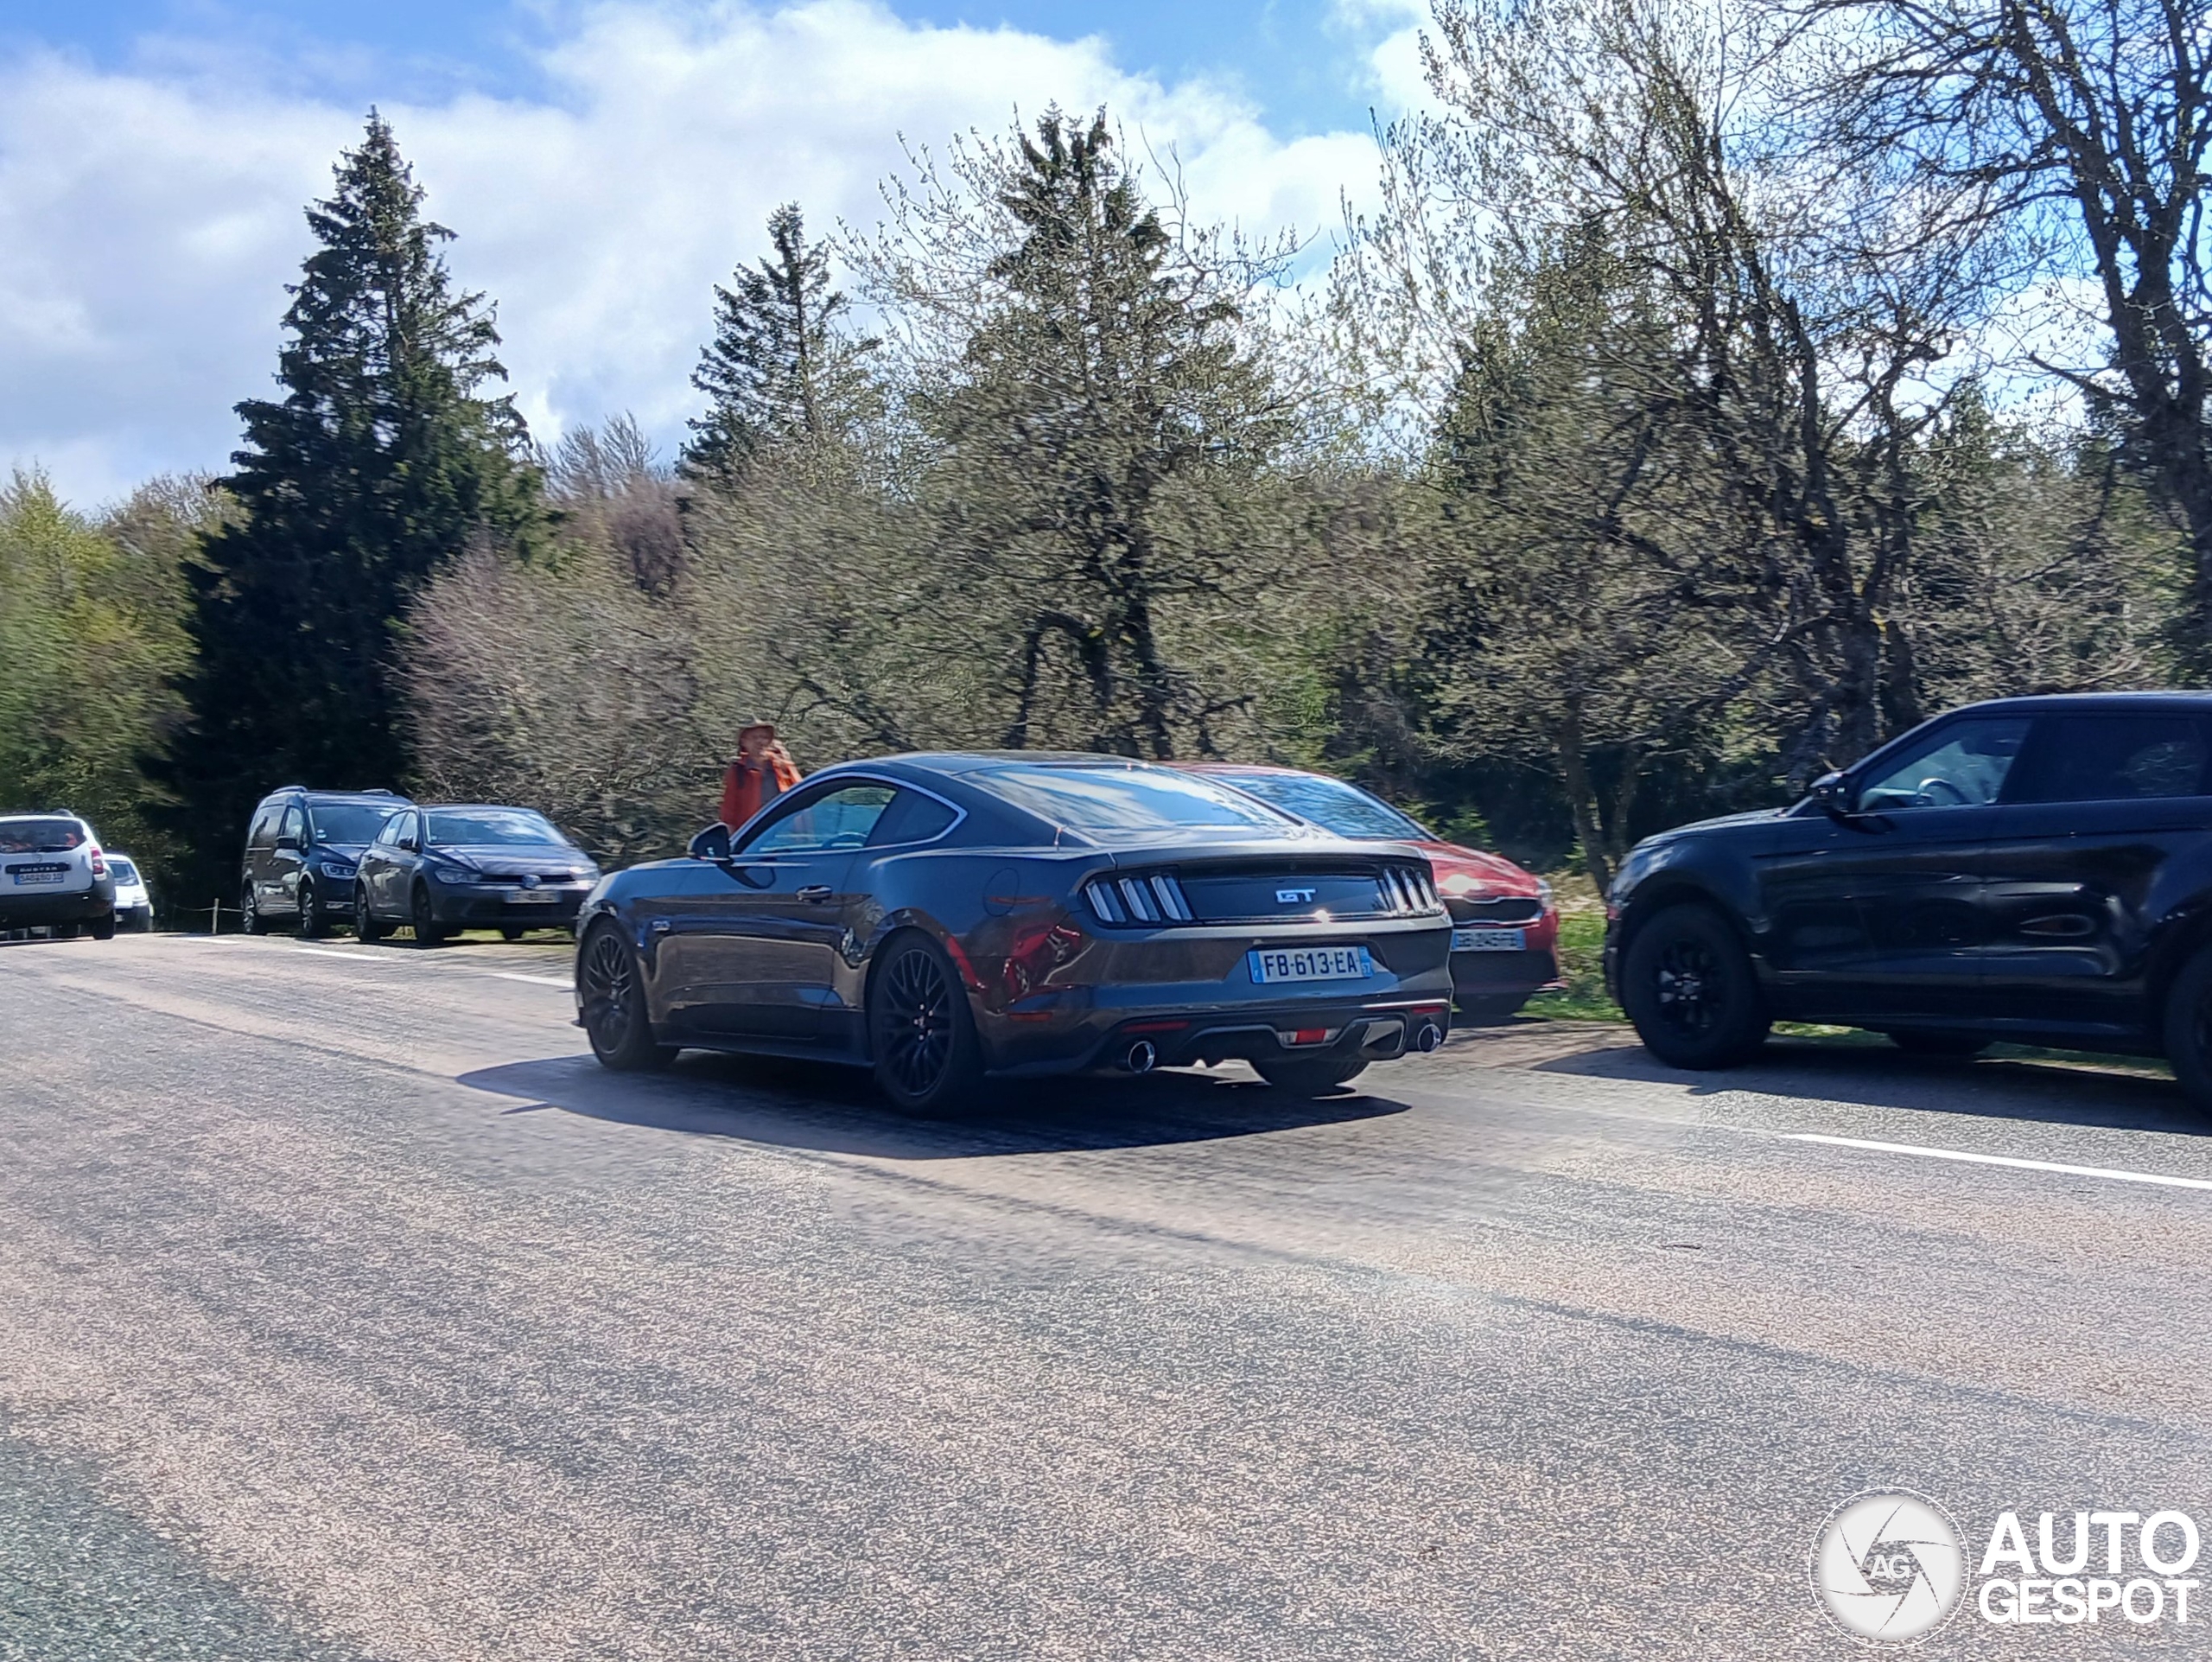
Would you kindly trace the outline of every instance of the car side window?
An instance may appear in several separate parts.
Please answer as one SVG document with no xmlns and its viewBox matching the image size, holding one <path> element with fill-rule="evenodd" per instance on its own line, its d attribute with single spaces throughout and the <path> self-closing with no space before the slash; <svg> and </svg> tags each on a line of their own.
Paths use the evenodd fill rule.
<svg viewBox="0 0 2212 1662">
<path fill-rule="evenodd" d="M 957 812 L 937 799 L 915 790 L 899 789 L 866 838 L 868 848 L 881 848 L 927 842 L 943 834 L 958 818 Z"/>
<path fill-rule="evenodd" d="M 741 852 L 753 856 L 856 850 L 864 845 L 896 793 L 892 786 L 857 782 L 802 801 L 766 825 L 742 846 Z"/>
<path fill-rule="evenodd" d="M 298 841 L 304 839 L 304 818 L 301 810 L 296 805 L 285 808 L 278 834 L 280 838 L 288 837 Z"/>
<path fill-rule="evenodd" d="M 1887 812 L 1920 808 L 1988 805 L 1997 800 L 2031 726 L 2028 718 L 1980 717 L 1947 723 L 1901 757 L 1883 761 L 1878 773 L 1860 783 L 1857 807 L 1863 812 Z"/>
<path fill-rule="evenodd" d="M 2012 799 L 2040 802 L 2082 802 L 2163 799 L 2207 795 L 2208 748 L 2204 723 L 2189 716 L 2145 715 L 2048 716 L 2039 723 L 2030 767 Z"/>
<path fill-rule="evenodd" d="M 248 844 L 251 849 L 264 850 L 273 847 L 282 812 L 282 804 L 268 804 L 257 811 L 248 834 Z"/>
<path fill-rule="evenodd" d="M 379 845 L 395 846 L 401 834 L 401 828 L 406 815 L 403 812 L 394 812 L 387 817 L 379 828 L 373 841 Z"/>
</svg>

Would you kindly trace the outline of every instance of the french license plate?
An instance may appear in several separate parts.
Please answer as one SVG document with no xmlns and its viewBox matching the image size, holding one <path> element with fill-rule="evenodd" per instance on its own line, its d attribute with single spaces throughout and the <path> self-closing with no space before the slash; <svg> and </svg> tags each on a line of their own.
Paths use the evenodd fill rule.
<svg viewBox="0 0 2212 1662">
<path fill-rule="evenodd" d="M 1335 946 L 1300 949 L 1254 949 L 1248 953 L 1251 978 L 1255 984 L 1366 979 L 1374 975 L 1371 954 L 1365 946 Z"/>
<path fill-rule="evenodd" d="M 1518 952 L 1525 950 L 1525 930 L 1518 928 L 1478 927 L 1454 929 L 1451 947 L 1453 952 Z"/>
<path fill-rule="evenodd" d="M 15 880 L 19 886 L 37 885 L 60 885 L 67 873 L 62 870 L 44 871 L 32 870 L 14 873 Z"/>
</svg>

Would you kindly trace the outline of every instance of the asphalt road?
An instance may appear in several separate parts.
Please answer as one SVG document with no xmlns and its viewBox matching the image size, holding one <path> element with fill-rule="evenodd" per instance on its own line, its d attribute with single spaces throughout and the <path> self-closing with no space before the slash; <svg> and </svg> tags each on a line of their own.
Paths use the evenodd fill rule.
<svg viewBox="0 0 2212 1662">
<path fill-rule="evenodd" d="M 1909 1486 L 1950 1508 L 1977 1558 L 1999 1511 L 2178 1508 L 2212 1519 L 2212 1145 L 2166 1081 L 2014 1063 L 1926 1064 L 1878 1048 L 1785 1047 L 1723 1079 L 1671 1077 L 1596 1033 L 1523 1031 L 1370 1072 L 1364 1095 L 1288 1104 L 1238 1069 L 1034 1090 L 982 1121 L 904 1123 L 842 1073 L 694 1055 L 655 1079 L 601 1073 L 572 1028 L 559 948 L 157 938 L 0 946 L 0 1656 L 47 1659 L 1191 1659 L 1865 1656 L 1814 1604 L 1806 1556 L 1828 1509 L 1861 1488 Z M 1967 1609 L 1916 1654 L 1933 1657 L 2204 1655 L 2203 1626 L 1991 1627 Z"/>
</svg>

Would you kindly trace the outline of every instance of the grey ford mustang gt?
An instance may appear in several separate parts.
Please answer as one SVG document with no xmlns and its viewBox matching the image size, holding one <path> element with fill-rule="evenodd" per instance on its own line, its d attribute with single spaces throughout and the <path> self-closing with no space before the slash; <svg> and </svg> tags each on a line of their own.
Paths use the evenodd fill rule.
<svg viewBox="0 0 2212 1662">
<path fill-rule="evenodd" d="M 1278 1088 L 1313 1095 L 1346 1082 L 1370 1063 L 1441 1043 L 1451 1003 L 1450 920 L 1418 850 L 1337 838 L 1206 777 L 1116 757 L 1026 753 L 912 755 L 841 765 L 816 774 L 734 831 L 719 825 L 699 833 L 689 857 L 643 864 L 603 878 L 577 918 L 576 1001 L 595 1055 L 616 1069 L 662 1067 L 685 1046 L 869 1065 L 892 1102 L 918 1112 L 956 1106 L 988 1076 L 1007 1078 L 1245 1059 Z"/>
</svg>

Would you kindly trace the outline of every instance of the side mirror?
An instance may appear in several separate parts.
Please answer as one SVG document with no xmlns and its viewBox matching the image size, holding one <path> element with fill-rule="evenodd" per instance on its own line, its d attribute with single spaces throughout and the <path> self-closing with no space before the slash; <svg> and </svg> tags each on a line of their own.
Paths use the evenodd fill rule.
<svg viewBox="0 0 2212 1662">
<path fill-rule="evenodd" d="M 301 840 L 298 837 L 290 835 L 282 835 L 276 839 L 276 847 L 278 850 L 298 851 L 301 847 Z"/>
<path fill-rule="evenodd" d="M 1848 817 L 1851 812 L 1851 791 L 1845 774 L 1833 771 L 1813 781 L 1808 793 L 1811 800 L 1825 812 L 1837 818 Z"/>
<path fill-rule="evenodd" d="M 690 840 L 688 851 L 693 858 L 717 861 L 728 860 L 731 851 L 731 840 L 729 828 L 717 822 L 703 829 Z"/>
</svg>

